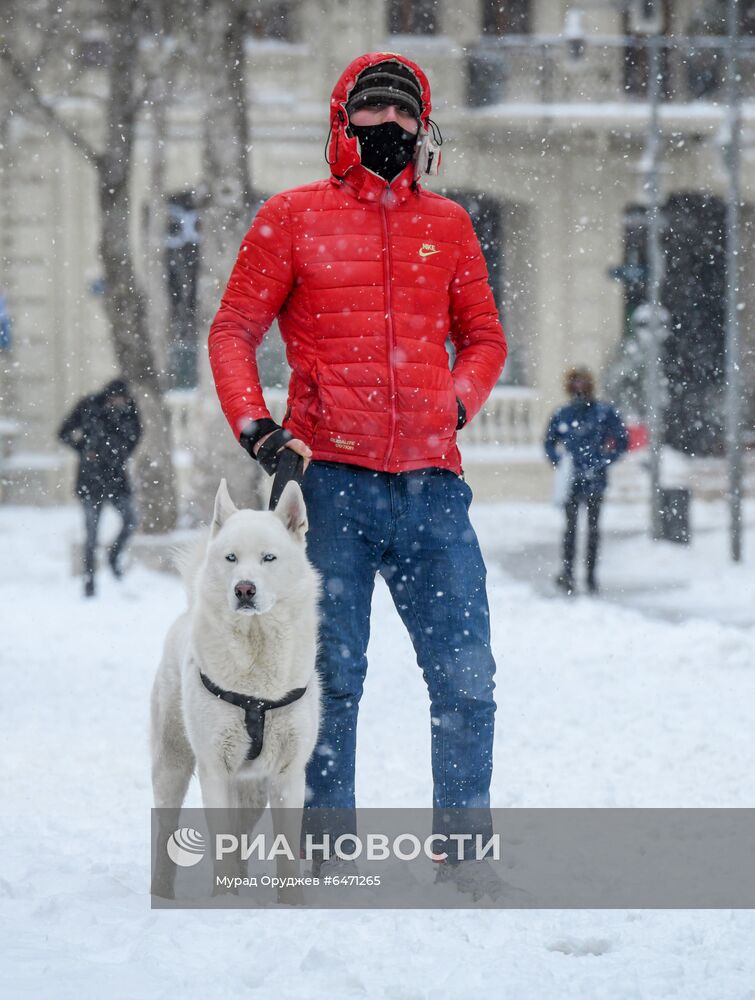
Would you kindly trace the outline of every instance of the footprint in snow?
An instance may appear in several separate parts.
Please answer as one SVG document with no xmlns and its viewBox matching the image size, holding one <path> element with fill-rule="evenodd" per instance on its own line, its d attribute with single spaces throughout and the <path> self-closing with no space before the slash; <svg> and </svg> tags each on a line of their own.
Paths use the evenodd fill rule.
<svg viewBox="0 0 755 1000">
<path fill-rule="evenodd" d="M 557 952 L 576 957 L 593 956 L 600 956 L 612 950 L 613 945 L 610 940 L 599 938 L 562 938 L 546 945 L 547 950 Z"/>
</svg>

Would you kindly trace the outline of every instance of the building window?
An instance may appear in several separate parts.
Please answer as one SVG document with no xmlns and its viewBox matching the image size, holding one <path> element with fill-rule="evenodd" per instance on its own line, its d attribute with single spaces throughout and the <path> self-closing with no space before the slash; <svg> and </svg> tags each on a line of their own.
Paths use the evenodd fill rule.
<svg viewBox="0 0 755 1000">
<path fill-rule="evenodd" d="M 726 51 L 724 47 L 718 48 L 690 45 L 684 57 L 684 76 L 682 82 L 686 82 L 687 94 L 691 99 L 710 99 L 720 92 L 725 83 L 726 63 Z M 693 7 L 689 20 L 684 25 L 685 34 L 689 36 L 727 36 L 727 0 L 707 0 L 698 7 Z M 742 0 L 739 5 L 739 34 L 745 36 L 755 34 L 755 0 Z M 746 75 L 749 70 L 751 76 L 751 57 L 743 55 L 743 68 Z"/>
<path fill-rule="evenodd" d="M 725 373 L 724 337 L 726 292 L 725 245 L 725 206 L 719 199 L 703 192 L 691 191 L 671 194 L 663 208 L 661 238 L 665 274 L 661 290 L 661 302 L 670 314 L 670 332 L 662 351 L 663 369 L 668 391 L 668 402 L 665 414 L 665 442 L 687 454 L 716 454 L 723 447 L 723 389 Z M 610 273 L 625 283 L 625 339 L 636 337 L 633 320 L 634 310 L 647 301 L 648 261 L 648 236 L 646 210 L 639 206 L 629 206 L 624 219 L 625 262 Z M 635 359 L 635 367 L 625 365 L 622 378 L 634 382 L 633 394 L 642 395 L 641 376 Z M 635 350 L 629 357 L 636 359 L 641 356 Z"/>
<path fill-rule="evenodd" d="M 529 34 L 531 30 L 531 0 L 482 0 L 482 30 L 484 35 L 495 36 Z"/>
<path fill-rule="evenodd" d="M 438 32 L 439 20 L 439 0 L 389 0 L 388 7 L 388 30 L 390 34 L 434 35 Z"/>
<path fill-rule="evenodd" d="M 740 34 L 746 36 L 755 36 L 755 0 L 740 0 L 740 5 L 739 9 L 740 15 Z"/>
<path fill-rule="evenodd" d="M 111 50 L 109 40 L 105 32 L 94 29 L 83 33 L 78 44 L 78 58 L 81 67 L 86 70 L 106 68 L 110 64 Z"/>
<path fill-rule="evenodd" d="M 514 246 L 517 218 L 514 206 L 507 205 L 486 192 L 455 189 L 443 189 L 442 193 L 464 207 L 470 216 L 486 262 L 490 285 L 496 305 L 506 327 L 506 321 L 516 310 L 513 300 L 517 299 L 517 292 L 525 279 L 521 269 L 522 261 L 516 259 L 518 247 Z M 525 385 L 527 380 L 525 348 L 521 336 L 517 344 L 509 344 L 509 356 L 498 384 L 504 385 Z M 453 345 L 449 338 L 447 348 L 452 360 L 455 356 Z M 523 323 L 519 322 L 515 325 L 521 334 Z"/>
<path fill-rule="evenodd" d="M 197 336 L 197 289 L 200 245 L 199 224 L 199 214 L 193 193 L 187 192 L 172 195 L 168 199 L 167 229 L 165 236 L 165 262 L 169 299 L 169 325 L 168 366 L 171 388 L 190 388 L 196 386 L 198 381 L 197 362 L 198 341 Z"/>
<path fill-rule="evenodd" d="M 704 0 L 699 4 L 692 7 L 689 23 L 686 27 L 686 33 L 690 35 L 715 35 L 724 36 L 728 34 L 727 11 L 728 4 L 727 0 Z M 755 35 L 755 0 L 739 0 L 738 10 L 739 34 L 743 36 L 750 36 Z"/>
<path fill-rule="evenodd" d="M 291 42 L 295 40 L 295 25 L 294 6 L 295 0 L 282 0 L 278 2 L 274 0 L 253 0 L 246 11 L 245 22 L 245 33 L 255 39 Z"/>
<path fill-rule="evenodd" d="M 649 71 L 649 54 L 645 40 L 653 34 L 668 35 L 670 28 L 669 0 L 631 0 L 622 11 L 622 33 L 633 40 L 624 50 L 624 89 L 627 96 L 646 100 L 648 95 Z M 667 100 L 671 97 L 670 50 L 662 46 L 660 53 L 660 67 L 661 71 L 660 88 L 661 98 Z"/>
</svg>

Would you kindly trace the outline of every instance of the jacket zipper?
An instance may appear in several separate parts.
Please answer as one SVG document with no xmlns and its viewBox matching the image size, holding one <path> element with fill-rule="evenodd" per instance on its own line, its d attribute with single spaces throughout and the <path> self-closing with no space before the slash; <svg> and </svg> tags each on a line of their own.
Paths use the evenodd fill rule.
<svg viewBox="0 0 755 1000">
<path fill-rule="evenodd" d="M 391 281 L 391 257 L 386 205 L 386 200 L 390 191 L 390 185 L 388 185 L 380 200 L 380 211 L 385 245 L 384 264 L 385 299 L 386 311 L 386 325 L 388 344 L 388 359 L 389 385 L 391 408 L 391 424 L 388 447 L 384 459 L 384 464 L 389 465 L 396 432 L 397 419 L 395 393 L 394 362 L 394 336 L 392 312 Z"/>
</svg>

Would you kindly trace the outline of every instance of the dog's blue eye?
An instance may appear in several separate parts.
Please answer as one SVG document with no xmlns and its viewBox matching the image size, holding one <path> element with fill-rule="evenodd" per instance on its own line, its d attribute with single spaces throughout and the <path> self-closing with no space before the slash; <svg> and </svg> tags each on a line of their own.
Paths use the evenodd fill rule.
<svg viewBox="0 0 755 1000">
<path fill-rule="evenodd" d="M 237 558 L 235 554 L 231 553 L 226 556 L 226 560 L 232 563 L 236 562 Z"/>
<path fill-rule="evenodd" d="M 273 554 L 268 553 L 263 555 L 263 561 L 268 562 L 269 562 L 273 561 L 277 559 L 277 556 Z"/>
</svg>

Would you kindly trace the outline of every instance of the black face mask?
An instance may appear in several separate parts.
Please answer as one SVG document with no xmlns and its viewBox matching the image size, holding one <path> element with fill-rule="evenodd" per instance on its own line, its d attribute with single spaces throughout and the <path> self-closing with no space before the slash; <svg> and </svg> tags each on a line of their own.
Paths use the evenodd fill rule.
<svg viewBox="0 0 755 1000">
<path fill-rule="evenodd" d="M 376 125 L 350 125 L 351 130 L 359 139 L 361 151 L 361 161 L 364 166 L 389 182 L 405 168 L 412 159 L 417 141 L 417 134 L 407 133 L 398 122 L 387 122 Z"/>
</svg>

